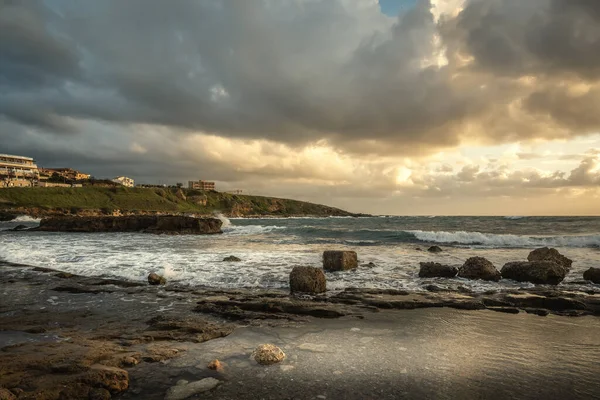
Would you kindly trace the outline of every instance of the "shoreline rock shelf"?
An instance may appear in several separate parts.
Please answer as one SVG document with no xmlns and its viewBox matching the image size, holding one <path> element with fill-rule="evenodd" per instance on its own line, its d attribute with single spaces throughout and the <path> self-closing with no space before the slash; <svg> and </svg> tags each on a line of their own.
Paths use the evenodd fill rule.
<svg viewBox="0 0 600 400">
<path fill-rule="evenodd" d="M 114 217 L 110 216 L 100 217 L 65 217 L 45 218 L 40 222 L 40 226 L 30 230 L 57 232 L 134 232 L 176 234 L 217 234 L 222 233 L 221 229 L 222 223 L 219 219 L 213 218 L 201 218 L 167 215 L 156 216 L 148 215 L 138 215 L 136 216 L 126 216 Z"/>
</svg>

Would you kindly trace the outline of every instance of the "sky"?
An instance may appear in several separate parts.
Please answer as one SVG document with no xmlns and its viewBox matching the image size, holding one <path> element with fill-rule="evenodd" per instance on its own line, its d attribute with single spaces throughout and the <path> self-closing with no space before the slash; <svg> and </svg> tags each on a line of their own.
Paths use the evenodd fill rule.
<svg viewBox="0 0 600 400">
<path fill-rule="evenodd" d="M 404 215 L 600 215 L 600 1 L 594 0 L 207 0 L 172 2 L 157 0 L 66 0 L 26 1 L 0 0 L 0 152 L 34 157 L 41 167 L 74 167 L 97 177 L 131 176 L 139 183 L 176 183 L 196 179 L 215 180 L 219 190 L 243 189 L 246 193 L 299 199 L 366 213 Z"/>
</svg>

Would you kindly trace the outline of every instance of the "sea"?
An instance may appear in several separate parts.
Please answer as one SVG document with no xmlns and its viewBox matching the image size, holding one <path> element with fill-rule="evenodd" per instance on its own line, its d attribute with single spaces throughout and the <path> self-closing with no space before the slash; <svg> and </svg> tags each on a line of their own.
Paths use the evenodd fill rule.
<svg viewBox="0 0 600 400">
<path fill-rule="evenodd" d="M 54 233 L 29 231 L 8 231 L 18 225 L 35 226 L 40 222 L 24 215 L 10 222 L 0 222 L 0 260 L 50 268 L 86 276 L 115 278 L 144 282 L 151 271 L 165 276 L 170 283 L 193 287 L 265 289 L 284 289 L 288 287 L 289 273 L 294 266 L 321 266 L 323 250 L 353 250 L 357 252 L 360 266 L 357 270 L 342 272 L 327 272 L 328 289 L 333 292 L 351 287 L 361 288 L 402 289 L 422 292 L 433 284 L 441 289 L 482 291 L 533 287 L 533 285 L 505 280 L 498 282 L 471 281 L 463 279 L 422 279 L 418 277 L 419 262 L 433 261 L 460 267 L 468 257 L 479 256 L 487 258 L 499 269 L 509 261 L 525 261 L 531 249 L 547 246 L 555 248 L 574 261 L 572 270 L 562 284 L 570 289 L 591 286 L 582 279 L 583 272 L 590 267 L 600 267 L 600 217 L 548 217 L 502 216 L 498 217 L 404 216 L 299 218 L 228 219 L 222 216 L 224 233 L 220 235 L 158 235 L 138 233 Z M 433 245 L 441 246 L 443 252 L 434 254 L 426 250 Z M 241 262 L 224 262 L 223 258 L 232 255 L 240 258 Z"/>
</svg>

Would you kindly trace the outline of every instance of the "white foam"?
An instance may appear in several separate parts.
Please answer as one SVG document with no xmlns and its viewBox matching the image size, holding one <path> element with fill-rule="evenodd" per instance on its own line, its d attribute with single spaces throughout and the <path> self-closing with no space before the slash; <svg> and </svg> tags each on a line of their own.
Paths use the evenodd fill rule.
<svg viewBox="0 0 600 400">
<path fill-rule="evenodd" d="M 216 213 L 215 215 L 222 223 L 222 228 L 226 228 L 230 226 L 231 226 L 231 221 L 221 213 Z"/>
<path fill-rule="evenodd" d="M 517 220 L 527 218 L 526 216 L 504 216 L 504 219 L 513 220 Z"/>
<path fill-rule="evenodd" d="M 223 229 L 223 232 L 228 235 L 255 235 L 259 234 L 268 233 L 277 230 L 283 230 L 287 228 L 285 227 L 273 225 L 269 226 L 259 225 L 247 225 L 243 226 L 235 225 L 231 225 L 228 227 Z"/>
<path fill-rule="evenodd" d="M 10 222 L 16 222 L 35 223 L 40 223 L 41 219 L 35 218 L 33 218 L 27 215 L 22 215 L 18 216 Z"/>
<path fill-rule="evenodd" d="M 477 232 L 471 232 L 461 231 L 455 232 L 433 231 L 422 231 L 416 230 L 407 232 L 414 234 L 416 238 L 422 241 L 451 244 L 480 245 L 494 247 L 533 247 L 540 246 L 563 247 L 600 247 L 600 235 L 566 236 L 557 236 L 539 237 L 504 234 L 493 234 Z"/>
</svg>

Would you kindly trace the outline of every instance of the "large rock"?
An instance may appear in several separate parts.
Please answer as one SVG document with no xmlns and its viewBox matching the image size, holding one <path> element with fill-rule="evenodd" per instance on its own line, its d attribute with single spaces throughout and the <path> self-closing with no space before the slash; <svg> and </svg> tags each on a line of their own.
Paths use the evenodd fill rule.
<svg viewBox="0 0 600 400">
<path fill-rule="evenodd" d="M 532 262 L 535 261 L 551 261 L 557 264 L 562 266 L 569 273 L 573 261 L 559 253 L 556 249 L 552 248 L 544 247 L 532 251 L 528 256 L 528 261 Z"/>
<path fill-rule="evenodd" d="M 498 281 L 501 279 L 501 274 L 490 261 L 482 257 L 470 257 L 460 269 L 458 273 L 458 276 L 463 278 L 475 280 Z"/>
<path fill-rule="evenodd" d="M 180 216 L 156 216 L 140 215 L 138 216 L 124 216 L 114 217 L 110 216 L 92 217 L 60 217 L 46 218 L 42 220 L 39 227 L 33 230 L 64 232 L 138 232 L 161 233 L 190 234 L 211 234 L 222 233 L 221 229 L 222 223 L 219 219 L 213 218 L 199 218 Z"/>
<path fill-rule="evenodd" d="M 290 290 L 293 294 L 295 292 L 314 293 L 321 293 L 326 291 L 326 278 L 322 269 L 311 267 L 294 267 L 289 276 L 290 282 Z"/>
<path fill-rule="evenodd" d="M 119 393 L 128 389 L 129 385 L 129 379 L 128 372 L 122 369 L 114 367 L 111 367 L 99 364 L 96 364 L 91 366 L 85 376 L 81 379 L 82 383 L 88 384 L 90 386 L 103 388 L 113 393 Z"/>
<path fill-rule="evenodd" d="M 600 268 L 589 268 L 588 270 L 584 272 L 583 277 L 585 280 L 590 281 L 596 284 L 600 284 Z"/>
<path fill-rule="evenodd" d="M 534 261 L 532 262 L 511 262 L 504 265 L 501 271 L 501 274 L 503 278 L 521 282 L 529 282 L 537 284 L 547 284 L 556 285 L 563 281 L 568 271 L 563 266 L 551 261 Z"/>
<path fill-rule="evenodd" d="M 424 278 L 442 277 L 447 278 L 451 278 L 456 276 L 459 270 L 455 267 L 433 262 L 421 262 L 420 265 L 419 277 Z"/>
<path fill-rule="evenodd" d="M 353 251 L 325 251 L 323 254 L 323 269 L 330 271 L 342 271 L 357 268 L 358 264 L 357 253 Z"/>
<path fill-rule="evenodd" d="M 438 253 L 444 251 L 438 246 L 435 245 L 428 248 L 427 251 L 433 253 Z"/>
</svg>

